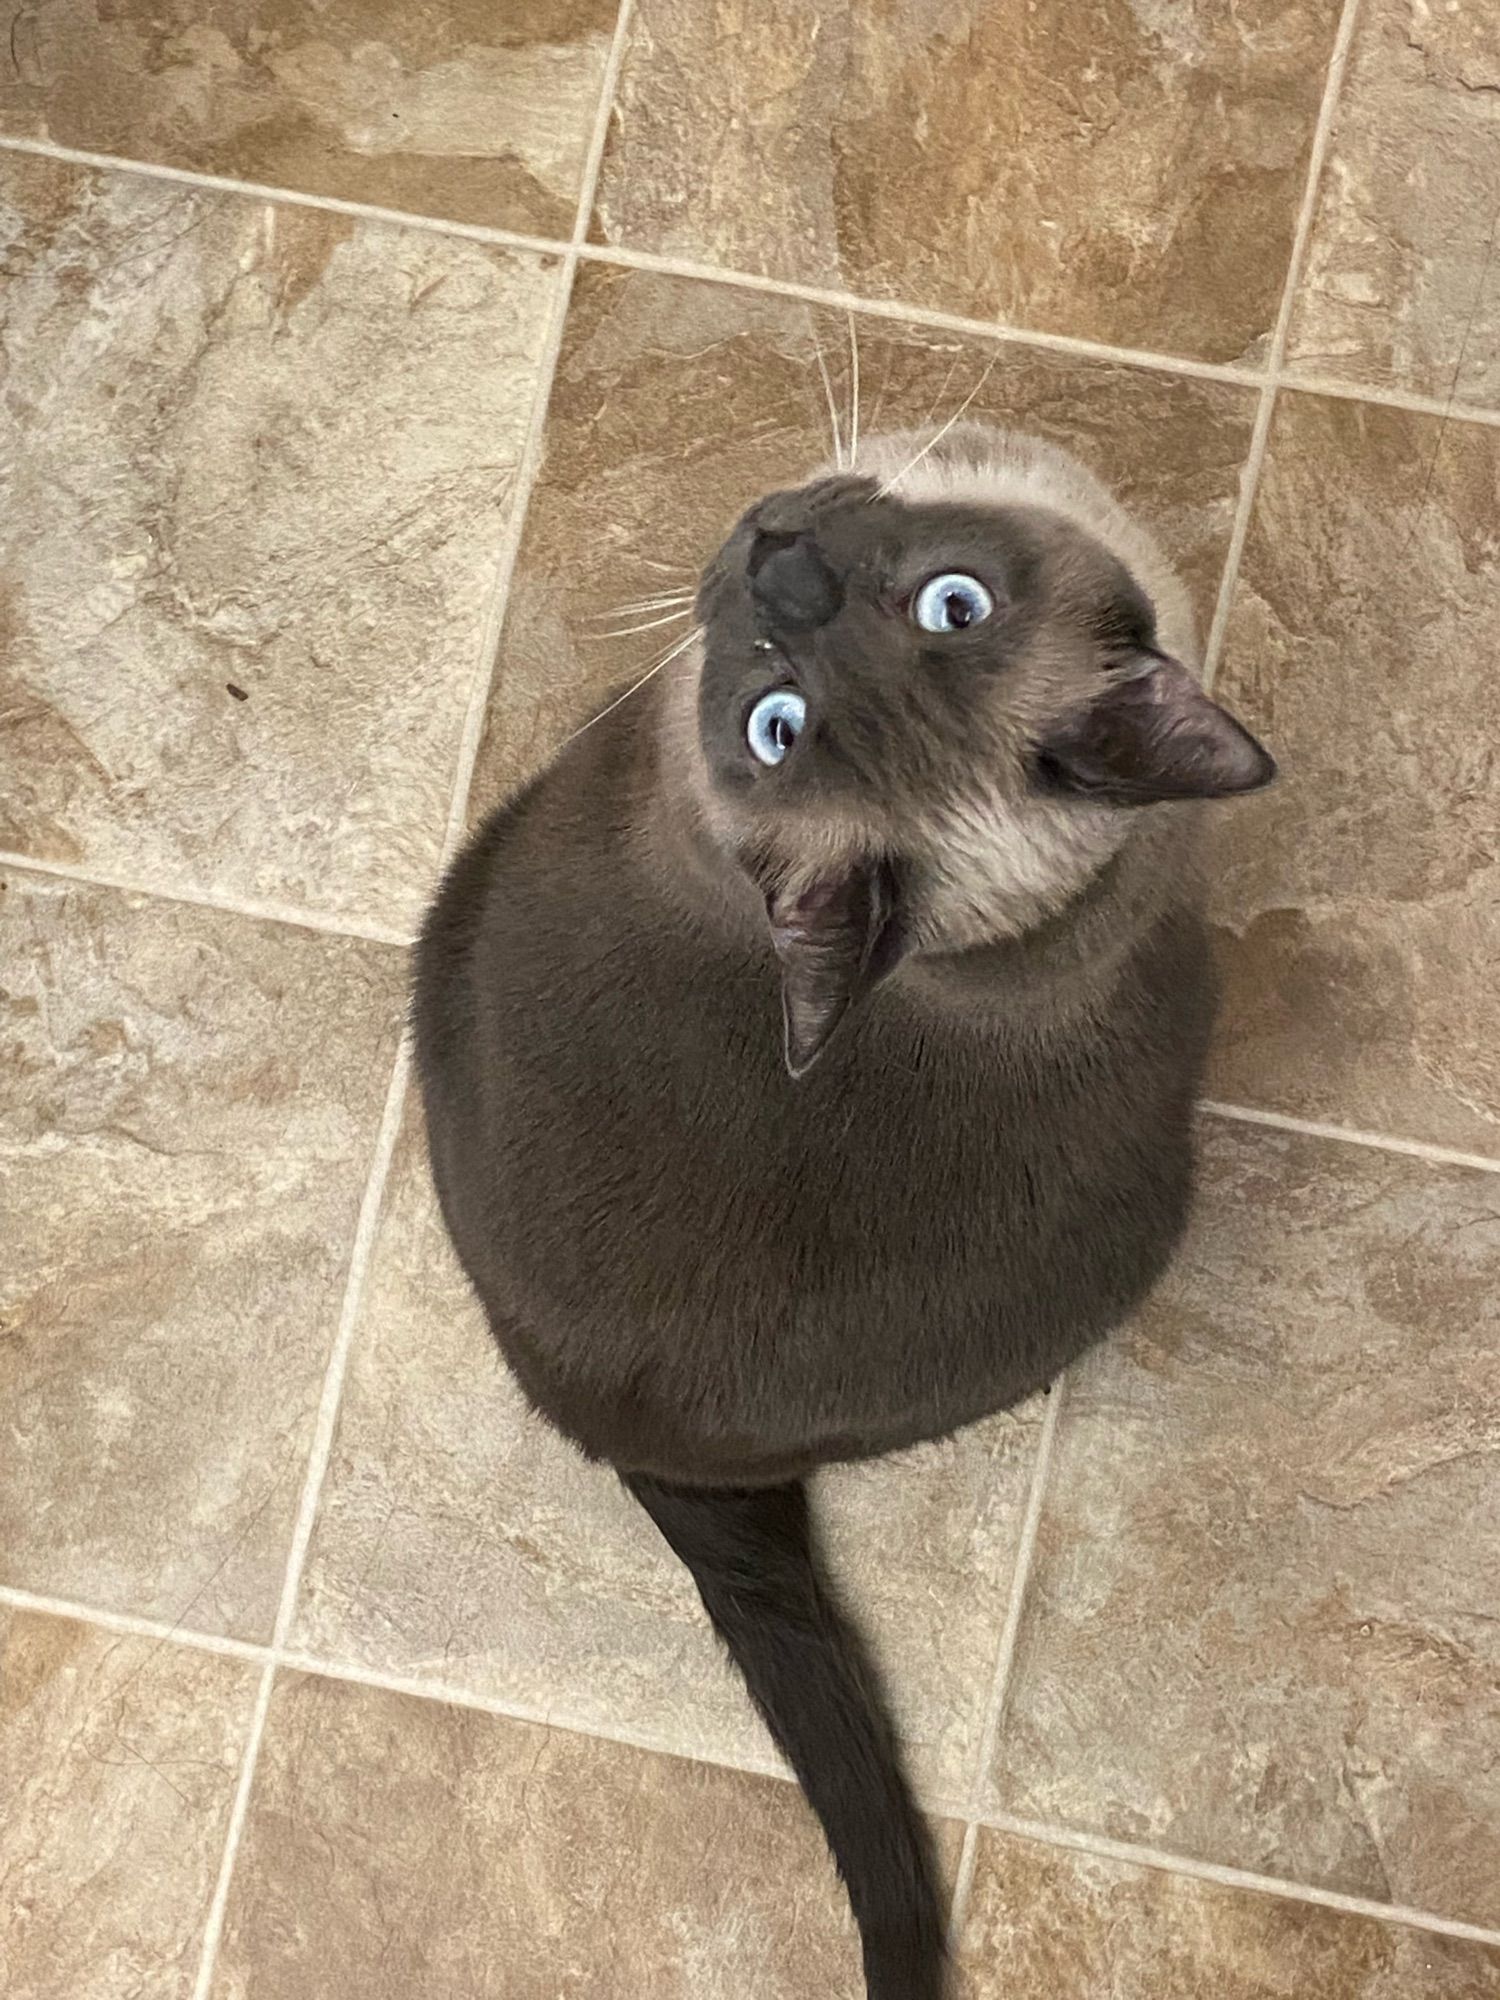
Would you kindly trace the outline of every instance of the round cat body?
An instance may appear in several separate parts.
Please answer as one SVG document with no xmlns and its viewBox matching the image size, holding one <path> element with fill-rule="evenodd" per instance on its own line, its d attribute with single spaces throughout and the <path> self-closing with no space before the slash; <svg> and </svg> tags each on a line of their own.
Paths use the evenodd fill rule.
<svg viewBox="0 0 1500 2000">
<path fill-rule="evenodd" d="M 513 1369 L 535 1405 L 588 1453 L 656 1480 L 749 1489 L 944 1433 L 1033 1392 L 1136 1305 L 1171 1255 L 1190 1197 L 1192 1112 L 1212 1006 L 1197 886 L 1198 802 L 1255 788 L 1273 772 L 1267 753 L 1197 686 L 1182 592 L 1145 535 L 1082 468 L 1037 443 L 959 429 L 913 461 L 912 439 L 876 440 L 855 468 L 761 500 L 736 526 L 701 581 L 698 637 L 650 687 L 608 709 L 482 829 L 445 881 L 419 950 L 416 1032 L 434 1172 L 449 1231 Z"/>
</svg>

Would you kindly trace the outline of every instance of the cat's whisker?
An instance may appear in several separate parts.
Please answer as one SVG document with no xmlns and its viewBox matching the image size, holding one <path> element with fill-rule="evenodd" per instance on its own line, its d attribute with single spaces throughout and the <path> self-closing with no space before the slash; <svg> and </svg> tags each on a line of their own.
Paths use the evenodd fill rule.
<svg viewBox="0 0 1500 2000">
<path fill-rule="evenodd" d="M 588 637 L 601 640 L 613 640 L 641 633 L 679 622 L 690 615 L 691 608 L 690 604 L 644 622 L 628 625 L 611 630 L 593 633 Z"/>
<path fill-rule="evenodd" d="M 964 415 L 987 382 L 997 359 L 993 354 L 975 385 L 950 417 L 906 464 L 879 488 L 879 497 L 884 497 L 923 460 Z"/>
<path fill-rule="evenodd" d="M 860 365 L 856 323 L 851 310 L 847 315 L 850 350 L 850 437 L 848 455 L 848 467 L 853 470 L 857 458 L 860 428 Z"/>
<path fill-rule="evenodd" d="M 607 610 L 588 614 L 584 622 L 599 623 L 613 618 L 643 615 L 661 610 L 690 607 L 697 593 L 685 591 L 663 594 L 612 607 Z"/>
<path fill-rule="evenodd" d="M 870 421 L 871 430 L 877 429 L 880 415 L 890 383 L 894 358 L 894 348 L 888 344 L 880 383 Z"/>
<path fill-rule="evenodd" d="M 645 566 L 666 575 L 689 576 L 693 574 L 692 565 L 666 562 L 642 556 L 635 558 Z"/>
<path fill-rule="evenodd" d="M 634 600 L 624 600 L 628 604 L 638 603 L 648 604 L 689 599 L 694 595 L 694 588 L 690 583 L 670 588 L 664 588 L 648 593 L 644 593 Z"/>
<path fill-rule="evenodd" d="M 647 669 L 634 683 L 566 738 L 559 747 L 559 754 L 596 723 L 613 712 L 640 690 L 693 643 L 703 635 L 704 627 L 695 625 Z"/>
<path fill-rule="evenodd" d="M 954 379 L 961 365 L 963 357 L 962 350 L 958 350 L 954 355 L 942 384 L 917 429 L 926 430 L 934 421 L 938 409 L 946 403 Z"/>
<path fill-rule="evenodd" d="M 823 385 L 832 433 L 834 462 L 842 470 L 846 463 L 844 452 L 843 436 L 831 380 L 822 347 L 814 325 L 813 332 L 814 354 Z"/>
</svg>

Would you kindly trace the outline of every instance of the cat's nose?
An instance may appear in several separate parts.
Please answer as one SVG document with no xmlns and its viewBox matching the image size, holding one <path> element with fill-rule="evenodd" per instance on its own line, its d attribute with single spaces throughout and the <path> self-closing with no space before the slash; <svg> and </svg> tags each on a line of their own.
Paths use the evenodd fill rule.
<svg viewBox="0 0 1500 2000">
<path fill-rule="evenodd" d="M 826 562 L 810 535 L 762 531 L 755 536 L 747 563 L 752 597 L 763 622 L 772 633 L 807 631 L 827 623 L 841 610 L 845 596 L 839 577 Z"/>
</svg>

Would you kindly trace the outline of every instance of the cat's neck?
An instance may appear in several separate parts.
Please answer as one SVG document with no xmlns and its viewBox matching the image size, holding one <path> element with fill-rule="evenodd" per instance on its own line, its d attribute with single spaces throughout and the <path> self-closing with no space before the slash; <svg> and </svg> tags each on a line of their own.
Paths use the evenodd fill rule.
<svg viewBox="0 0 1500 2000">
<path fill-rule="evenodd" d="M 1174 909 L 1196 901 L 1196 873 L 1191 860 L 1196 809 L 1181 806 L 1134 815 L 1124 838 L 1099 852 L 1097 861 L 1024 927 L 999 924 L 991 936 L 974 930 L 952 950 L 926 942 L 906 958 L 896 976 L 912 996 L 941 1012 L 1002 1016 L 1005 1012 L 1092 1011 L 1110 994 L 1146 934 Z M 772 951 L 762 896 L 731 851 L 725 817 L 717 811 L 698 739 L 696 667 L 657 689 L 629 718 L 632 845 L 654 895 L 737 951 L 769 963 Z"/>
</svg>

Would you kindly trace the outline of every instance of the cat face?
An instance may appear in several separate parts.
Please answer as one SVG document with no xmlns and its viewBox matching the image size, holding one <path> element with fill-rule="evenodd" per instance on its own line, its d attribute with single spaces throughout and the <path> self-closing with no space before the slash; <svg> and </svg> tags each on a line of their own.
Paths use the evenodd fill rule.
<svg viewBox="0 0 1500 2000">
<path fill-rule="evenodd" d="M 705 646 L 698 698 L 700 738 L 718 815 L 736 854 L 762 888 L 787 990 L 788 1061 L 795 1074 L 814 1059 L 853 998 L 909 949 L 953 950 L 1025 931 L 1065 906 L 1128 837 L 1134 809 L 1170 800 L 1227 796 L 1266 784 L 1275 770 L 1267 752 L 1158 648 L 1155 609 L 1122 561 L 1075 521 L 1042 506 L 897 492 L 868 477 L 835 474 L 763 500 L 745 514 L 704 576 L 698 599 Z"/>
</svg>

